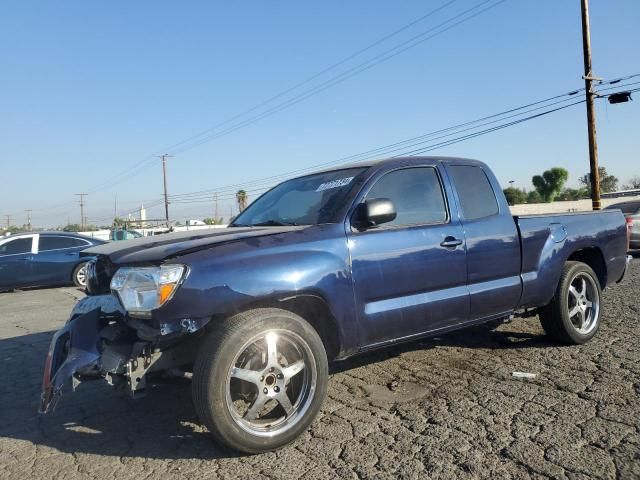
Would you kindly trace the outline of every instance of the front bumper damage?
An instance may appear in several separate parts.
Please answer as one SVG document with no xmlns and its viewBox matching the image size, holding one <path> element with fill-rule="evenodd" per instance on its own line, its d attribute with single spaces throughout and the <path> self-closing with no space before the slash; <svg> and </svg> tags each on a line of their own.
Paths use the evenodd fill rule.
<svg viewBox="0 0 640 480">
<path fill-rule="evenodd" d="M 40 413 L 47 413 L 55 408 L 63 387 L 69 378 L 74 378 L 79 369 L 92 365 L 102 356 L 98 350 L 98 343 L 100 327 L 100 310 L 96 309 L 91 312 L 77 317 L 71 320 L 53 336 L 46 359 L 44 369 Z"/>
<path fill-rule="evenodd" d="M 81 381 L 92 379 L 102 379 L 135 397 L 144 393 L 147 375 L 152 372 L 169 371 L 182 368 L 192 363 L 199 331 L 206 324 L 207 320 L 180 319 L 160 324 L 156 328 L 143 320 L 129 318 L 113 295 L 87 296 L 76 304 L 69 320 L 52 338 L 44 367 L 40 413 L 48 413 L 54 410 L 65 386 L 71 381 L 74 391 Z"/>
</svg>

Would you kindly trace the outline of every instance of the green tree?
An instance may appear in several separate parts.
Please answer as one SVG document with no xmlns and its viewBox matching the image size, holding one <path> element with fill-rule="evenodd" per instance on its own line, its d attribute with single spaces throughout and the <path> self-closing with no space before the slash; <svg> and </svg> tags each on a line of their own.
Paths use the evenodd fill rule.
<svg viewBox="0 0 640 480">
<path fill-rule="evenodd" d="M 509 187 L 503 190 L 503 192 L 509 205 L 513 205 L 522 204 L 527 202 L 527 196 L 526 192 L 520 189 L 513 187 Z"/>
<path fill-rule="evenodd" d="M 537 203 L 541 203 L 543 202 L 542 198 L 539 193 L 535 190 L 527 193 L 527 203 L 533 204 Z"/>
<path fill-rule="evenodd" d="M 600 180 L 600 187 L 601 193 L 604 193 L 616 191 L 618 187 L 618 178 L 612 175 L 608 174 L 605 167 L 599 167 L 598 169 Z M 591 189 L 591 177 L 590 173 L 586 173 L 586 174 L 579 178 L 579 181 L 590 193 Z"/>
<path fill-rule="evenodd" d="M 64 228 L 63 226 L 63 231 L 68 232 L 78 232 L 82 230 L 82 227 L 78 224 L 67 224 Z"/>
<path fill-rule="evenodd" d="M 113 218 L 113 225 L 117 227 L 124 226 L 126 225 L 126 220 L 121 217 L 117 216 Z"/>
<path fill-rule="evenodd" d="M 7 233 L 13 234 L 27 232 L 28 230 L 25 225 L 21 227 L 16 225 L 11 225 L 13 226 L 5 227 L 0 227 L 0 236 L 2 236 L 6 234 Z"/>
<path fill-rule="evenodd" d="M 209 218 L 204 218 L 203 221 L 206 225 L 219 225 L 223 224 L 223 219 L 221 218 L 217 218 L 207 217 Z"/>
<path fill-rule="evenodd" d="M 248 198 L 247 194 L 245 190 L 241 189 L 237 191 L 236 196 L 239 212 L 242 212 L 247 206 Z"/>
<path fill-rule="evenodd" d="M 589 194 L 587 190 L 583 188 L 574 189 L 572 188 L 566 188 L 558 195 L 557 200 L 563 201 L 578 200 L 584 198 L 588 198 Z"/>
<path fill-rule="evenodd" d="M 552 202 L 562 189 L 568 178 L 568 172 L 566 169 L 559 167 L 555 167 L 548 170 L 544 171 L 542 175 L 537 175 L 532 178 L 532 182 L 536 190 L 544 202 Z"/>
</svg>

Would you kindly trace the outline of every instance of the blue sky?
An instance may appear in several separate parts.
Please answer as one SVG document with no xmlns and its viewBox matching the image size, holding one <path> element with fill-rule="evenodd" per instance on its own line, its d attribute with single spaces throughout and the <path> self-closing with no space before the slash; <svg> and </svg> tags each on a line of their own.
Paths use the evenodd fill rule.
<svg viewBox="0 0 640 480">
<path fill-rule="evenodd" d="M 12 213 L 14 223 L 24 223 L 25 209 L 33 209 L 33 224 L 48 226 L 80 221 L 75 193 L 88 192 L 87 215 L 91 221 L 110 217 L 116 194 L 121 212 L 160 198 L 163 184 L 160 163 L 151 156 L 246 109 L 312 75 L 439 6 L 446 1 L 314 1 L 175 2 L 159 1 L 4 2 L 0 8 L 0 144 L 3 148 L 0 172 L 0 215 Z M 169 192 L 175 194 L 217 188 L 312 166 L 581 87 L 582 60 L 579 0 L 509 0 L 493 9 L 332 88 L 247 127 L 184 152 L 169 160 Z M 557 165 L 569 169 L 571 187 L 588 168 L 584 105 L 579 106 L 431 153 L 475 157 L 490 163 L 503 185 L 513 178 L 517 185 L 530 188 L 530 176 Z M 640 72 L 640 3 L 636 0 L 591 0 L 594 71 L 605 80 Z M 640 94 L 635 101 L 617 106 L 598 101 L 597 117 L 601 164 L 622 180 L 640 174 Z M 427 29 L 481 1 L 457 0 L 445 9 L 345 65 L 344 69 Z M 208 203 L 171 205 L 172 217 L 182 220 L 213 215 L 213 201 Z M 220 193 L 220 213 L 227 213 L 232 203 L 227 190 Z M 162 216 L 161 206 L 150 209 L 150 216 Z"/>
</svg>

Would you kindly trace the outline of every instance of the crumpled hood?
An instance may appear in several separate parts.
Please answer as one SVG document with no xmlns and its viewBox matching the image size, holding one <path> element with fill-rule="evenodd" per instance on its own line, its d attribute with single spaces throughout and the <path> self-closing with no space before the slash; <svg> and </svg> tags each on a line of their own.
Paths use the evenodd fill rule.
<svg viewBox="0 0 640 480">
<path fill-rule="evenodd" d="M 157 262 L 177 255 L 208 248 L 217 244 L 270 235 L 274 235 L 306 229 L 306 226 L 284 226 L 282 227 L 251 227 L 243 228 L 239 227 L 186 231 L 112 242 L 82 250 L 81 256 L 107 256 L 111 262 L 115 264 Z"/>
</svg>

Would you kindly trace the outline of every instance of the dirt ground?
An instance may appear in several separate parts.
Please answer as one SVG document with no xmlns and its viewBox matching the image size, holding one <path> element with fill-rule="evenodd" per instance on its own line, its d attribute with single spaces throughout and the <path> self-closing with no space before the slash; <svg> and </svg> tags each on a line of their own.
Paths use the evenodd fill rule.
<svg viewBox="0 0 640 480">
<path fill-rule="evenodd" d="M 626 281 L 605 291 L 602 329 L 591 343 L 578 347 L 560 346 L 547 342 L 536 318 L 471 329 L 356 358 L 334 365 L 329 384 L 329 396 L 321 413 L 308 432 L 292 445 L 275 453 L 247 457 L 219 447 L 198 423 L 187 381 L 153 386 L 151 394 L 136 401 L 113 394 L 104 382 L 83 383 L 76 393 L 66 392 L 54 414 L 43 418 L 37 414 L 42 368 L 51 334 L 63 324 L 73 304 L 83 294 L 74 288 L 42 289 L 0 294 L 0 479 L 123 479 L 304 478 L 456 478 L 640 478 L 640 260 L 635 259 Z M 513 371 L 536 373 L 535 379 L 514 379 Z"/>
</svg>

